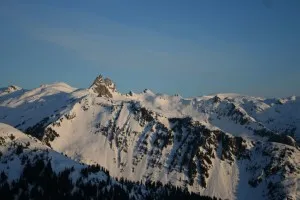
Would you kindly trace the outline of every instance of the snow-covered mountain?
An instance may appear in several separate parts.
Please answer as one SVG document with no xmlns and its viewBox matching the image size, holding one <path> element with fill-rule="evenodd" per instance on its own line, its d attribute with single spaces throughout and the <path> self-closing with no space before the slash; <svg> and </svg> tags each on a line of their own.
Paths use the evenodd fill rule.
<svg viewBox="0 0 300 200">
<path fill-rule="evenodd" d="M 0 191 L 1 199 L 73 199 L 130 199 L 134 200 L 143 199 L 171 199 L 182 198 L 210 200 L 214 199 L 206 196 L 200 196 L 194 193 L 190 193 L 186 190 L 182 190 L 171 185 L 164 186 L 158 182 L 146 182 L 142 183 L 138 182 L 133 182 L 123 179 L 118 180 L 110 176 L 109 172 L 98 165 L 88 165 L 77 162 L 53 150 L 37 139 L 23 133 L 8 125 L 0 123 L 0 149 L 1 155 L 0 170 Z"/>
<path fill-rule="evenodd" d="M 87 164 L 99 164 L 108 170 L 113 177 L 124 178 L 134 181 L 159 181 L 165 184 L 171 184 L 204 195 L 213 196 L 224 199 L 300 199 L 300 193 L 299 185 L 300 165 L 299 143 L 300 139 L 300 97 L 292 97 L 280 99 L 270 99 L 232 94 L 221 94 L 191 98 L 184 98 L 178 95 L 170 96 L 162 94 L 156 94 L 149 90 L 139 93 L 122 94 L 117 91 L 116 86 L 110 79 L 98 76 L 89 89 L 75 89 L 64 83 L 57 83 L 50 85 L 44 85 L 32 90 L 16 90 L 0 96 L 0 122 L 9 124 L 39 139 L 54 150 L 64 154 L 75 161 Z"/>
</svg>

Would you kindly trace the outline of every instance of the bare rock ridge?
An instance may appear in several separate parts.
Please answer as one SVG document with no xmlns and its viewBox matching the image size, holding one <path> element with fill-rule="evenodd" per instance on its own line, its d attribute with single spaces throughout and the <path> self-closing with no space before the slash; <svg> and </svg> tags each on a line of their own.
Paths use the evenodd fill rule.
<svg viewBox="0 0 300 200">
<path fill-rule="evenodd" d="M 11 92 L 16 91 L 21 89 L 21 88 L 15 85 L 12 85 L 8 87 L 7 90 L 7 91 Z"/>
<path fill-rule="evenodd" d="M 108 78 L 104 78 L 102 77 L 104 76 L 100 75 L 94 80 L 93 84 L 90 87 L 91 90 L 97 94 L 98 94 L 99 97 L 106 97 L 111 98 L 113 97 L 112 93 L 116 92 L 116 88 L 114 83 Z"/>
<path fill-rule="evenodd" d="M 6 88 L 1 89 L 0 93 L 3 93 L 1 92 L 6 93 L 8 94 L 22 89 L 22 88 L 15 85 L 11 85 Z"/>
</svg>

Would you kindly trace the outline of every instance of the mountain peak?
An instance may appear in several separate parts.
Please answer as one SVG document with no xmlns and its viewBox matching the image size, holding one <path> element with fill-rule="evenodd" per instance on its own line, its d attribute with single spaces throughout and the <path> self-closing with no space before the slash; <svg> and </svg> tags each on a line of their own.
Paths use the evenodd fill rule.
<svg viewBox="0 0 300 200">
<path fill-rule="evenodd" d="M 10 85 L 7 89 L 7 91 L 13 92 L 14 91 L 21 90 L 22 88 L 18 86 L 14 85 Z"/>
<path fill-rule="evenodd" d="M 90 87 L 90 91 L 91 90 L 97 94 L 99 95 L 97 96 L 103 96 L 107 97 L 112 98 L 113 95 L 112 94 L 116 92 L 117 92 L 115 84 L 111 79 L 107 78 L 103 78 L 103 77 L 104 76 L 101 75 L 97 76 L 93 83 Z"/>
<path fill-rule="evenodd" d="M 22 89 L 22 88 L 15 85 L 11 85 L 5 88 L 1 89 L 2 91 L 1 92 L 8 94 Z"/>
</svg>

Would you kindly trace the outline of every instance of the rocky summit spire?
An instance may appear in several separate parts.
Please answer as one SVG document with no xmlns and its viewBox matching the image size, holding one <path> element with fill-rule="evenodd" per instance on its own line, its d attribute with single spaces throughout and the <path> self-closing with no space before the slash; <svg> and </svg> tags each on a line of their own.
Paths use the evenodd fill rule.
<svg viewBox="0 0 300 200">
<path fill-rule="evenodd" d="M 102 75 L 99 75 L 94 81 L 92 85 L 90 87 L 91 90 L 96 93 L 100 97 L 102 96 L 112 98 L 113 96 L 112 94 L 117 91 L 114 83 L 108 78 L 103 78 Z"/>
<path fill-rule="evenodd" d="M 5 90 L 0 91 L 0 93 L 8 93 L 6 94 L 11 93 L 17 91 L 22 89 L 22 88 L 15 85 L 10 85 L 9 87 L 5 88 L 3 89 Z"/>
</svg>

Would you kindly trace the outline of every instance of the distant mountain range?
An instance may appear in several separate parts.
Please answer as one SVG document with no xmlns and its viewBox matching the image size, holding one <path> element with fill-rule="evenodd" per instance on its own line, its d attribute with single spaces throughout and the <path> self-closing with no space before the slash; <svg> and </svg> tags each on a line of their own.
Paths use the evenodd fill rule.
<svg viewBox="0 0 300 200">
<path fill-rule="evenodd" d="M 0 195 L 6 190 L 8 197 L 27 198 L 32 192 L 35 198 L 62 198 L 51 194 L 65 195 L 69 198 L 106 199 L 165 199 L 169 198 L 236 199 L 300 199 L 300 97 L 276 98 L 264 98 L 247 96 L 236 94 L 220 94 L 190 98 L 184 98 L 178 95 L 170 96 L 162 94 L 156 94 L 147 89 L 140 93 L 121 94 L 117 90 L 116 84 L 109 79 L 98 76 L 89 89 L 76 89 L 64 83 L 57 83 L 41 86 L 32 90 L 26 90 L 16 86 L 0 89 L 0 123 L 0 148 L 1 152 L 0 165 Z M 53 181 L 54 186 L 60 180 L 65 182 L 66 188 L 54 187 L 52 192 L 42 186 L 45 180 Z M 44 179 L 43 181 L 31 174 L 31 170 L 37 170 Z M 34 188 L 26 193 L 25 187 Z"/>
</svg>

